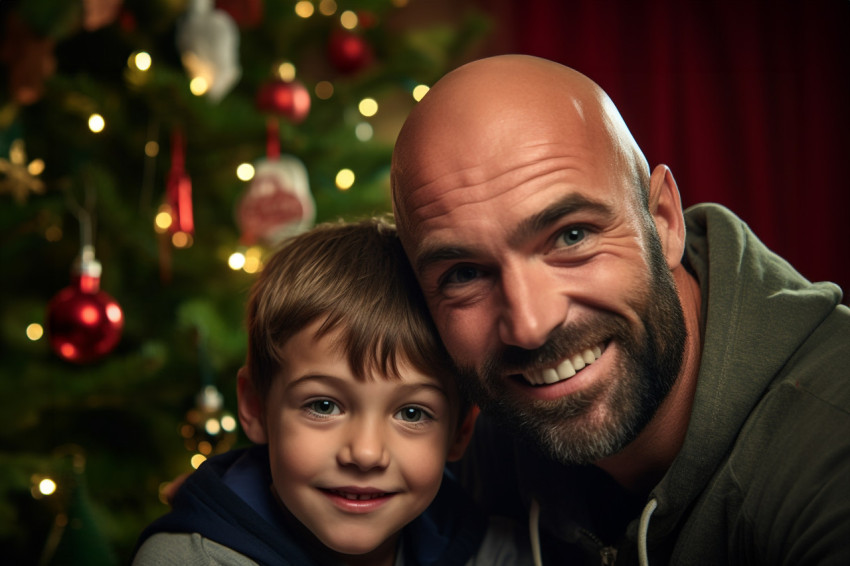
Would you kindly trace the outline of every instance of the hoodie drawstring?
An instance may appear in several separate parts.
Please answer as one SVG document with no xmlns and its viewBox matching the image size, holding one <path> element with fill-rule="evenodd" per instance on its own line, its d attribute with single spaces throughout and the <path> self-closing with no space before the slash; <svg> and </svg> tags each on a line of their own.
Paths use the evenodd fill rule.
<svg viewBox="0 0 850 566">
<path fill-rule="evenodd" d="M 647 549 L 647 539 L 650 519 L 658 504 L 656 499 L 653 498 L 648 502 L 643 511 L 640 518 L 638 534 L 638 546 L 639 562 L 640 566 L 649 566 L 649 563 Z"/>
<path fill-rule="evenodd" d="M 529 516 L 529 531 L 531 546 L 533 561 L 535 566 L 542 566 L 542 556 L 540 543 L 539 530 L 540 506 L 538 501 L 533 498 L 531 502 Z"/>
</svg>

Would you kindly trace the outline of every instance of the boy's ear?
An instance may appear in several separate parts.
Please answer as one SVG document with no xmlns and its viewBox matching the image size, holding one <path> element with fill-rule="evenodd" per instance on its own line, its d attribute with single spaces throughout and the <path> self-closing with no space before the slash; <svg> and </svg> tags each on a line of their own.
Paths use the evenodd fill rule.
<svg viewBox="0 0 850 566">
<path fill-rule="evenodd" d="M 237 379 L 238 416 L 242 427 L 249 439 L 256 444 L 263 444 L 268 442 L 266 431 L 265 420 L 262 400 L 258 394 L 245 366 L 238 371 Z"/>
<path fill-rule="evenodd" d="M 477 405 L 472 405 L 462 423 L 458 426 L 448 450 L 447 461 L 453 462 L 459 460 L 463 455 L 471 439 L 480 410 Z"/>
<path fill-rule="evenodd" d="M 685 225 L 680 195 L 671 171 L 666 165 L 658 165 L 652 172 L 650 180 L 650 197 L 649 208 L 655 222 L 656 228 L 668 266 L 672 270 L 680 265 L 684 252 L 685 242 Z"/>
</svg>

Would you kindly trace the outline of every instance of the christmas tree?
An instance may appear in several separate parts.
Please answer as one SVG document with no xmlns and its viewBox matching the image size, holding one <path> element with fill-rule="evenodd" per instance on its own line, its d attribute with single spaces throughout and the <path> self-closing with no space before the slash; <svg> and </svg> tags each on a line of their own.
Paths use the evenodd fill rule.
<svg viewBox="0 0 850 566">
<path fill-rule="evenodd" d="M 316 222 L 388 213 L 388 168 L 394 135 L 418 95 L 447 70 L 464 61 L 487 29 L 487 19 L 477 12 L 447 23 L 420 27 L 399 24 L 409 7 L 406 0 L 126 0 L 0 1 L 0 226 L 3 273 L 0 396 L 0 547 L 8 563 L 126 562 L 141 528 L 168 509 L 159 496 L 163 483 L 191 470 L 204 457 L 244 441 L 235 425 L 234 382 L 245 353 L 243 310 L 248 290 L 264 256 L 283 238 Z"/>
</svg>

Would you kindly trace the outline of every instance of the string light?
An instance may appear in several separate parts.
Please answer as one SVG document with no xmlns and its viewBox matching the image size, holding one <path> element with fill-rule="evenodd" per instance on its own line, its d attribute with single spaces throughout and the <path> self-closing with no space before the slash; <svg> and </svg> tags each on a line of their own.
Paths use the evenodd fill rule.
<svg viewBox="0 0 850 566">
<path fill-rule="evenodd" d="M 333 15 L 337 9 L 337 3 L 333 0 L 322 0 L 319 4 L 319 10 L 322 15 L 329 16 Z"/>
<path fill-rule="evenodd" d="M 334 88 L 332 83 L 328 81 L 319 81 L 315 86 L 314 91 L 316 95 L 319 99 L 326 100 L 332 97 L 334 92 Z"/>
<path fill-rule="evenodd" d="M 256 246 L 252 246 L 245 251 L 245 262 L 242 268 L 245 272 L 251 274 L 259 272 L 262 268 L 262 263 L 261 259 L 262 249 Z M 227 430 L 229 430 L 224 424 L 222 420 L 222 426 Z"/>
<path fill-rule="evenodd" d="M 43 495 L 49 495 L 53 494 L 56 490 L 57 486 L 53 480 L 49 478 L 45 478 L 39 482 L 38 488 L 39 492 Z"/>
<path fill-rule="evenodd" d="M 27 166 L 27 170 L 30 175 L 34 176 L 38 176 L 44 171 L 45 167 L 45 163 L 42 159 L 38 158 L 30 162 Z"/>
<path fill-rule="evenodd" d="M 139 51 L 131 55 L 128 64 L 135 67 L 137 69 L 144 72 L 149 70 L 152 64 L 152 59 L 149 53 L 143 51 Z"/>
<path fill-rule="evenodd" d="M 340 23 L 342 27 L 349 30 L 353 30 L 357 27 L 359 23 L 359 19 L 356 13 L 350 10 L 345 10 L 340 16 Z"/>
<path fill-rule="evenodd" d="M 232 270 L 236 271 L 241 269 L 245 266 L 246 260 L 246 255 L 240 252 L 234 252 L 229 256 L 228 261 L 228 265 Z"/>
<path fill-rule="evenodd" d="M 152 158 L 157 156 L 160 148 L 158 142 L 152 140 L 147 142 L 146 142 L 144 150 L 146 155 L 147 156 Z"/>
<path fill-rule="evenodd" d="M 249 181 L 254 178 L 255 172 L 255 168 L 249 163 L 242 163 L 237 167 L 236 172 L 237 178 L 242 181 Z"/>
<path fill-rule="evenodd" d="M 344 191 L 350 189 L 353 185 L 355 181 L 355 174 L 351 169 L 345 168 L 338 172 L 335 179 L 335 183 L 338 189 Z"/>
<path fill-rule="evenodd" d="M 169 229 L 173 222 L 173 218 L 170 207 L 167 205 L 162 205 L 155 217 L 154 222 L 154 228 L 157 233 L 164 233 Z"/>
<path fill-rule="evenodd" d="M 88 126 L 90 130 L 94 133 L 98 133 L 102 131 L 105 127 L 105 120 L 100 114 L 94 113 L 88 118 Z"/>
<path fill-rule="evenodd" d="M 290 82 L 295 79 L 296 73 L 296 69 L 294 65 L 290 62 L 284 62 L 279 65 L 277 69 L 277 73 L 281 80 L 285 81 Z"/>
<path fill-rule="evenodd" d="M 171 239 L 173 245 L 177 248 L 190 248 L 193 244 L 193 239 L 191 235 L 185 232 L 179 231 L 173 234 Z"/>
<path fill-rule="evenodd" d="M 427 85 L 421 84 L 413 88 L 412 95 L 415 101 L 420 101 L 430 89 Z"/>
<path fill-rule="evenodd" d="M 365 117 L 371 117 L 375 115 L 378 111 L 378 104 L 376 100 L 372 98 L 363 98 L 358 105 L 358 109 L 361 114 Z"/>
<path fill-rule="evenodd" d="M 206 457 L 201 454 L 194 454 L 190 459 L 190 464 L 194 469 L 198 469 L 199 466 L 205 461 L 206 461 Z"/>
<path fill-rule="evenodd" d="M 312 3 L 306 0 L 301 0 L 296 3 L 294 7 L 295 14 L 304 19 L 311 17 L 313 14 L 315 9 Z"/>
<path fill-rule="evenodd" d="M 201 96 L 205 94 L 209 89 L 209 83 L 205 77 L 199 76 L 195 76 L 190 82 L 189 86 L 191 93 L 197 96 Z"/>
<path fill-rule="evenodd" d="M 42 338 L 44 334 L 44 329 L 42 325 L 37 323 L 32 323 L 27 326 L 26 331 L 26 335 L 28 339 L 32 341 L 36 341 Z"/>
<path fill-rule="evenodd" d="M 359 141 L 365 142 L 370 140 L 373 136 L 374 131 L 372 126 L 367 122 L 359 122 L 355 128 L 355 135 Z"/>
</svg>

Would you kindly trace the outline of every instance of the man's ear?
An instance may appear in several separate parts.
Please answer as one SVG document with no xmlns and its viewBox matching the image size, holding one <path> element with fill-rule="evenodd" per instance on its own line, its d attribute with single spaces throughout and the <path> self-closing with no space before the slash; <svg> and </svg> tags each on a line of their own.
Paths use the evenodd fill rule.
<svg viewBox="0 0 850 566">
<path fill-rule="evenodd" d="M 463 455 L 471 439 L 480 410 L 478 406 L 472 405 L 462 423 L 458 426 L 448 450 L 447 461 L 453 462 L 459 460 Z"/>
<path fill-rule="evenodd" d="M 672 270 L 680 265 L 684 253 L 685 239 L 685 224 L 680 195 L 671 171 L 666 165 L 658 165 L 652 172 L 650 180 L 649 210 L 654 220 L 668 266 Z"/>
<path fill-rule="evenodd" d="M 238 414 L 241 425 L 247 436 L 251 441 L 257 444 L 263 444 L 268 442 L 265 423 L 264 404 L 257 392 L 246 367 L 242 367 L 238 372 L 237 381 Z"/>
</svg>

